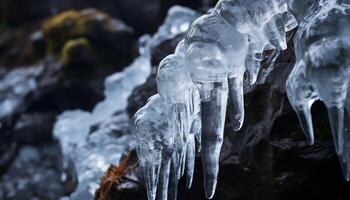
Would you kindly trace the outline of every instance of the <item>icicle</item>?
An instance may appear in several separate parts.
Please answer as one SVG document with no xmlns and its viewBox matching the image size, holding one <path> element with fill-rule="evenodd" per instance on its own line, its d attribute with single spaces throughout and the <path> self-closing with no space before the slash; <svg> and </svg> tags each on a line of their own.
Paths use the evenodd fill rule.
<svg viewBox="0 0 350 200">
<path fill-rule="evenodd" d="M 261 66 L 262 56 L 262 52 L 260 53 L 256 53 L 252 50 L 250 50 L 246 58 L 245 65 L 247 69 L 249 78 L 249 82 L 252 86 L 257 80 L 258 74 Z M 249 49 L 254 48 L 252 47 L 254 46 L 250 45 Z"/>
<path fill-rule="evenodd" d="M 162 200 L 167 200 L 168 196 L 169 177 L 170 175 L 170 167 L 171 161 L 169 160 L 163 160 L 162 164 L 161 165 L 159 176 L 159 179 L 157 189 L 157 199 Z"/>
<path fill-rule="evenodd" d="M 347 93 L 348 83 L 348 77 L 350 74 L 342 71 L 338 71 L 338 73 L 334 74 L 330 72 L 326 75 L 326 73 L 324 77 L 319 77 L 321 78 L 317 79 L 322 81 L 315 81 L 320 97 L 325 103 L 328 111 L 328 115 L 335 145 L 336 150 L 338 155 L 342 154 L 343 150 L 344 136 L 343 128 L 344 130 L 344 105 Z"/>
<path fill-rule="evenodd" d="M 187 129 L 187 125 L 188 121 L 186 121 L 188 116 L 186 111 L 184 105 L 180 104 L 176 104 L 171 106 L 170 113 L 171 117 L 174 121 L 172 122 L 174 127 L 173 132 L 176 134 L 175 139 L 177 158 L 177 166 L 178 164 L 177 171 L 177 177 L 179 180 L 182 176 L 184 169 L 186 153 L 186 145 L 188 137 Z"/>
<path fill-rule="evenodd" d="M 193 92 L 192 93 L 193 95 L 192 100 L 190 104 L 191 105 L 190 116 L 192 122 L 190 130 L 190 134 L 193 134 L 195 138 L 195 145 L 198 152 L 200 152 L 201 134 L 201 117 L 200 108 L 201 102 L 199 92 L 197 88 L 192 88 Z"/>
<path fill-rule="evenodd" d="M 340 164 L 343 175 L 346 181 L 350 181 L 350 175 L 349 173 L 350 171 L 349 158 L 344 158 L 344 157 L 342 154 L 341 157 L 339 159 Z"/>
<path fill-rule="evenodd" d="M 307 104 L 298 108 L 294 108 L 298 118 L 301 125 L 302 130 L 305 134 L 307 140 L 310 145 L 313 145 L 314 143 L 314 136 L 312 120 L 311 112 L 310 108 L 311 109 L 309 105 L 308 106 L 306 101 L 305 103 Z"/>
<path fill-rule="evenodd" d="M 343 150 L 344 124 L 344 106 L 347 94 L 350 73 L 350 69 L 341 65 L 344 65 L 338 61 L 340 61 L 339 56 L 342 56 L 341 48 L 343 48 L 340 42 L 339 38 L 331 37 L 326 38 L 328 39 L 322 38 L 308 46 L 308 62 L 311 66 L 307 66 L 308 75 L 319 97 L 326 105 L 334 142 L 336 150 L 338 155 L 342 154 Z M 349 56 L 350 54 L 350 46 L 349 48 Z"/>
<path fill-rule="evenodd" d="M 219 160 L 220 152 L 223 140 L 223 136 L 225 120 L 226 110 L 226 104 L 228 96 L 228 83 L 226 82 L 221 83 L 217 82 L 211 83 L 200 83 L 202 103 L 201 107 L 202 113 L 202 142 L 201 153 L 203 166 L 204 170 L 205 186 L 206 195 L 208 199 L 212 198 L 215 192 L 217 182 L 217 178 L 219 169 Z"/>
<path fill-rule="evenodd" d="M 195 116 L 198 118 L 195 118 L 192 124 L 190 133 L 195 135 L 195 139 L 196 139 L 195 141 L 197 152 L 200 152 L 201 148 L 200 150 L 201 140 L 201 119 L 200 112 Z"/>
<path fill-rule="evenodd" d="M 170 118 L 168 109 L 159 96 L 160 95 L 154 95 L 149 100 L 145 106 L 136 113 L 133 119 L 133 132 L 136 136 L 138 140 L 137 152 L 139 160 L 140 167 L 144 177 L 148 196 L 148 200 L 155 200 L 157 192 L 157 187 L 159 180 L 159 175 L 162 176 L 160 183 L 161 191 L 158 193 L 162 196 L 165 196 L 167 192 L 165 188 L 167 187 L 167 177 L 169 167 L 169 163 L 174 154 L 175 145 L 174 140 L 174 135 L 171 128 Z"/>
<path fill-rule="evenodd" d="M 337 154 L 340 155 L 341 155 L 343 151 L 344 137 L 343 129 L 344 127 L 344 109 L 342 106 L 341 108 L 335 107 L 328 107 L 327 110 L 328 110 L 328 114 L 333 135 L 333 138 Z"/>
<path fill-rule="evenodd" d="M 243 75 L 239 74 L 238 76 L 229 78 L 228 80 L 230 101 L 230 111 L 233 122 L 233 128 L 236 132 L 237 131 L 242 128 L 244 117 L 244 113 L 243 84 Z"/>
<path fill-rule="evenodd" d="M 230 70 L 241 63 L 240 67 L 244 66 L 244 54 L 243 59 L 240 53 L 246 49 L 239 47 L 246 47 L 245 39 L 241 40 L 240 34 L 231 29 L 221 17 L 214 13 L 203 16 L 195 21 L 192 25 L 186 37 L 186 62 L 190 69 L 192 78 L 196 84 L 199 90 L 201 99 L 201 114 L 202 126 L 201 149 L 202 162 L 204 171 L 206 196 L 211 199 L 214 194 L 216 186 L 219 167 L 219 158 L 221 146 L 222 145 L 228 95 L 228 82 L 227 78 Z M 235 54 L 238 58 L 230 63 L 228 54 L 232 58 Z M 237 46 L 233 47 L 232 44 L 237 41 Z"/>
<path fill-rule="evenodd" d="M 288 97 L 291 104 L 297 115 L 302 129 L 306 137 L 309 144 L 312 145 L 314 144 L 314 136 L 312 119 L 311 112 L 311 107 L 313 103 L 317 98 L 317 97 L 314 93 L 313 89 L 305 75 L 304 70 L 305 66 L 302 61 L 298 61 L 295 66 L 292 72 L 287 81 L 286 88 Z"/>
<path fill-rule="evenodd" d="M 183 149 L 183 153 L 181 159 L 179 170 L 180 170 L 178 174 L 178 179 L 179 179 L 184 176 L 186 167 L 187 152 L 188 150 L 187 151 L 188 145 L 187 147 L 188 143 L 188 139 L 187 142 L 184 147 Z"/>
<path fill-rule="evenodd" d="M 155 200 L 157 191 L 158 178 L 160 169 L 160 165 L 161 159 L 159 154 L 151 153 L 151 155 L 146 155 L 146 153 L 141 152 L 146 150 L 142 148 L 137 148 L 138 156 L 140 156 L 141 157 L 139 161 L 139 162 L 144 179 L 146 187 L 147 192 L 148 200 Z M 143 159 L 148 156 L 149 158 L 150 156 L 149 160 L 140 160 Z"/>
<path fill-rule="evenodd" d="M 178 166 L 177 162 L 178 160 L 176 154 L 173 154 L 173 157 L 171 159 L 170 173 L 169 186 L 168 196 L 168 200 L 176 200 L 177 198 L 177 190 L 178 184 L 177 171 Z"/>
<path fill-rule="evenodd" d="M 192 77 L 196 83 L 199 80 L 205 82 L 216 82 L 219 78 L 222 83 L 227 82 L 227 77 L 230 76 L 235 78 L 230 79 L 230 88 L 233 105 L 233 110 L 235 118 L 235 129 L 238 130 L 242 125 L 244 116 L 243 97 L 243 77 L 245 70 L 245 59 L 248 48 L 248 38 L 231 27 L 227 23 L 221 16 L 216 13 L 210 13 L 212 14 L 205 15 L 195 21 L 191 27 L 186 38 L 187 56 L 187 62 L 190 68 Z M 210 115 L 213 113 L 202 113 L 202 117 L 205 115 Z M 196 39 L 201 37 L 201 40 Z"/>
<path fill-rule="evenodd" d="M 190 134 L 189 139 L 187 145 L 186 163 L 186 186 L 189 190 L 190 189 L 192 184 L 194 171 L 195 163 L 195 156 L 196 152 L 195 147 L 195 136 L 194 134 Z"/>
<path fill-rule="evenodd" d="M 349 125 L 350 117 L 350 103 L 349 98 L 350 94 L 348 92 L 345 105 L 346 115 L 347 117 L 345 121 L 346 122 L 346 126 L 344 129 L 344 148 L 343 152 L 340 156 L 339 161 L 340 159 L 340 164 L 342 168 L 342 171 L 346 181 L 350 181 L 350 123 Z"/>
</svg>

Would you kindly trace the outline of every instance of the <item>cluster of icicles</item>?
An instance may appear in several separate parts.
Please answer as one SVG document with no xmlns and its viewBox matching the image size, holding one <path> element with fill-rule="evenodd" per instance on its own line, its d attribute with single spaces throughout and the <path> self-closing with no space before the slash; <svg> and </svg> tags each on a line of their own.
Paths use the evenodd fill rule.
<svg viewBox="0 0 350 200">
<path fill-rule="evenodd" d="M 295 37 L 297 63 L 287 82 L 287 90 L 290 101 L 297 114 L 309 141 L 313 144 L 313 134 L 310 107 L 316 99 L 322 100 L 327 106 L 337 151 L 344 166 L 346 178 L 349 179 L 350 159 L 350 138 L 344 137 L 344 106 L 350 112 L 350 100 L 347 95 L 350 74 L 350 40 L 349 36 L 350 24 L 349 4 L 345 1 L 329 0 L 312 1 L 286 0 L 221 0 L 212 11 L 193 22 L 184 40 L 179 43 L 174 54 L 167 56 L 159 65 L 157 76 L 158 93 L 150 98 L 145 106 L 136 113 L 133 119 L 133 133 L 137 136 L 138 142 L 137 150 L 149 200 L 160 199 L 176 199 L 178 180 L 185 174 L 188 188 L 191 188 L 196 151 L 201 152 L 202 163 L 204 172 L 204 185 L 207 198 L 212 198 L 215 192 L 219 168 L 219 157 L 222 144 L 227 104 L 232 118 L 234 131 L 238 131 L 242 127 L 244 116 L 243 87 L 243 77 L 246 72 L 250 85 L 256 82 L 263 51 L 275 49 L 283 50 L 287 48 L 286 33 L 299 25 L 299 29 Z"/>
</svg>

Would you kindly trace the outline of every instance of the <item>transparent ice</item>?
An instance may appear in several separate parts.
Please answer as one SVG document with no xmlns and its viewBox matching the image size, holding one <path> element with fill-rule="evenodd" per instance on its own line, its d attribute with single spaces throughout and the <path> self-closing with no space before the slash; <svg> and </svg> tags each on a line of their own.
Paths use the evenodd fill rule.
<svg viewBox="0 0 350 200">
<path fill-rule="evenodd" d="M 302 128 L 310 144 L 314 144 L 314 136 L 311 112 L 311 107 L 314 101 L 318 100 L 322 100 L 327 108 L 336 151 L 340 158 L 346 179 L 349 180 L 350 166 L 349 150 L 350 146 L 348 134 L 349 130 L 344 128 L 345 112 L 349 118 L 350 108 L 348 90 L 350 70 L 350 1 L 340 0 L 321 0 L 315 2 L 301 21 L 294 41 L 297 60 L 294 68 L 287 81 L 287 91 L 289 100 L 297 114 Z"/>
<path fill-rule="evenodd" d="M 169 108 L 171 117 L 175 119 L 176 135 L 177 157 L 179 166 L 177 175 L 178 179 L 183 175 L 185 167 L 185 161 L 187 160 L 188 187 L 190 187 L 192 180 L 193 168 L 195 155 L 195 140 L 194 142 L 195 135 L 199 134 L 200 129 L 197 126 L 196 128 L 200 110 L 199 106 L 199 93 L 190 76 L 189 70 L 185 64 L 185 60 L 180 51 L 183 45 L 183 41 L 177 48 L 176 53 L 168 56 L 159 64 L 157 76 L 157 81 L 158 91 L 163 100 Z"/>
<path fill-rule="evenodd" d="M 138 137 L 138 153 L 140 165 L 144 176 L 149 200 L 157 198 L 162 200 L 171 199 L 176 199 L 177 195 L 177 187 L 178 181 L 184 174 L 186 168 L 187 188 L 191 186 L 193 177 L 196 148 L 195 138 L 197 135 L 197 141 L 200 141 L 200 121 L 199 94 L 197 89 L 191 79 L 189 71 L 185 63 L 184 54 L 184 43 L 182 40 L 177 47 L 174 54 L 167 56 L 159 65 L 157 76 L 158 94 L 150 98 L 146 105 L 135 114 L 133 122 L 133 133 Z M 157 148 L 152 147 L 157 146 Z"/>
<path fill-rule="evenodd" d="M 206 196 L 212 198 L 215 191 L 219 166 L 219 157 L 223 139 L 223 133 L 226 115 L 227 100 L 230 100 L 229 112 L 233 120 L 233 128 L 236 132 L 242 127 L 244 118 L 243 83 L 244 74 L 248 72 L 250 84 L 255 84 L 260 66 L 263 51 L 272 49 L 283 50 L 287 49 L 286 38 L 286 32 L 296 27 L 297 21 L 287 9 L 287 3 L 284 1 L 238 1 L 220 0 L 213 11 L 197 19 L 191 26 L 187 34 L 185 42 L 186 50 L 186 63 L 189 67 L 192 79 L 200 91 L 201 103 L 202 137 L 201 151 L 204 171 Z"/>
<path fill-rule="evenodd" d="M 223 138 L 227 103 L 229 99 L 229 112 L 233 120 L 233 127 L 234 131 L 240 130 L 244 121 L 243 79 L 246 72 L 251 85 L 256 82 L 264 49 L 278 51 L 287 49 L 286 32 L 295 28 L 298 24 L 297 18 L 288 9 L 288 3 L 284 0 L 221 0 L 209 13 L 200 17 L 191 24 L 184 41 L 179 42 L 174 54 L 167 56 L 159 65 L 157 77 L 157 85 L 159 95 L 169 113 L 169 121 L 173 121 L 174 132 L 175 152 L 169 173 L 175 175 L 177 179 L 181 177 L 187 166 L 187 186 L 190 187 L 192 182 L 194 160 L 196 149 L 196 141 L 201 144 L 200 148 L 205 180 L 204 184 L 207 198 L 212 198 L 216 188 L 219 166 L 219 159 Z M 155 198 L 157 184 L 147 182 L 149 194 L 153 193 L 149 198 Z M 178 182 L 170 179 L 169 194 L 174 194 Z M 163 132 L 159 129 L 158 134 Z"/>
<path fill-rule="evenodd" d="M 143 173 L 149 200 L 155 200 L 158 188 L 159 199 L 167 199 L 168 195 L 167 189 L 168 190 L 170 167 L 173 155 L 176 156 L 175 151 L 176 147 L 175 134 L 176 129 L 172 125 L 171 117 L 169 115 L 170 113 L 165 103 L 160 97 L 159 95 L 154 95 L 148 100 L 147 104 L 134 115 L 133 122 L 133 132 L 136 136 L 138 140 L 137 153 L 138 153 L 139 163 Z"/>
</svg>

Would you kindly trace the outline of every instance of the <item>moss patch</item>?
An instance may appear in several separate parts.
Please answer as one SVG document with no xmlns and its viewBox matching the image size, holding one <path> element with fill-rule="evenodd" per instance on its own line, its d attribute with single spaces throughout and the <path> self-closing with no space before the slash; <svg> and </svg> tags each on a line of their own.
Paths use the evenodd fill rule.
<svg viewBox="0 0 350 200">
<path fill-rule="evenodd" d="M 90 43 L 87 39 L 82 37 L 83 38 L 80 38 L 72 39 L 65 43 L 62 49 L 61 56 L 61 62 L 65 65 L 67 66 L 71 64 L 83 62 L 89 62 L 89 63 L 93 62 L 94 56 L 93 50 L 91 47 Z"/>
<path fill-rule="evenodd" d="M 56 55 L 60 53 L 62 48 L 69 39 L 84 36 L 88 37 L 92 37 L 101 33 L 107 32 L 112 30 L 113 28 L 111 24 L 112 18 L 108 15 L 100 11 L 93 9 L 87 9 L 82 11 L 70 10 L 64 12 L 58 15 L 52 17 L 46 20 L 43 24 L 43 29 L 44 35 L 48 42 L 47 52 Z"/>
</svg>

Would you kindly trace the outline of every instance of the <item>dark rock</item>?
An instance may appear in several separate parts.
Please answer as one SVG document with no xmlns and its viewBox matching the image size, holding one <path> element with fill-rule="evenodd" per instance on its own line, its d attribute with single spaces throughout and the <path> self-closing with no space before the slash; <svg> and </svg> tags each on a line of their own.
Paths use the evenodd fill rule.
<svg viewBox="0 0 350 200">
<path fill-rule="evenodd" d="M 38 30 L 34 32 L 30 35 L 30 40 L 32 44 L 33 52 L 36 56 L 41 58 L 45 56 L 46 52 L 46 47 L 47 45 L 42 31 L 40 30 Z"/>
<path fill-rule="evenodd" d="M 1 31 L 0 38 L 0 63 L 8 68 L 21 65 L 33 65 L 38 58 L 36 54 L 34 54 L 31 41 L 30 36 L 33 31 L 38 28 L 37 24 L 32 24 L 28 25 L 22 26 L 21 27 L 5 29 Z"/>
<path fill-rule="evenodd" d="M 43 143 L 51 140 L 52 138 L 51 132 L 56 118 L 54 113 L 28 113 L 21 115 L 19 119 L 17 120 L 12 132 L 13 136 L 14 139 L 18 142 L 26 144 L 30 144 Z"/>
<path fill-rule="evenodd" d="M 95 8 L 103 11 L 107 13 L 108 13 L 114 17 L 119 17 L 118 7 L 116 2 L 119 0 L 110 0 L 98 1 L 98 2 L 94 0 L 81 0 L 77 1 L 73 0 L 52 0 L 52 5 L 53 9 L 56 14 L 60 12 L 72 9 L 79 10 L 85 9 L 88 8 Z"/>
<path fill-rule="evenodd" d="M 155 73 L 156 73 L 154 69 L 152 71 L 152 75 L 147 79 L 146 83 L 141 86 L 136 87 L 128 99 L 128 103 L 127 110 L 130 118 L 131 117 L 140 109 L 140 108 L 144 106 L 148 99 L 148 98 L 157 93 L 156 84 Z"/>
<path fill-rule="evenodd" d="M 49 0 L 36 0 L 32 1 L 22 0 L 1 0 L 2 9 L 3 11 L 3 15 L 5 19 L 5 23 L 8 25 L 17 25 L 37 20 L 42 19 L 52 14 L 51 7 L 51 1 Z"/>
<path fill-rule="evenodd" d="M 3 174 L 15 158 L 17 154 L 18 146 L 18 144 L 9 137 L 5 137 L 2 133 L 0 136 L 1 141 L 0 144 L 0 176 Z"/>
</svg>

